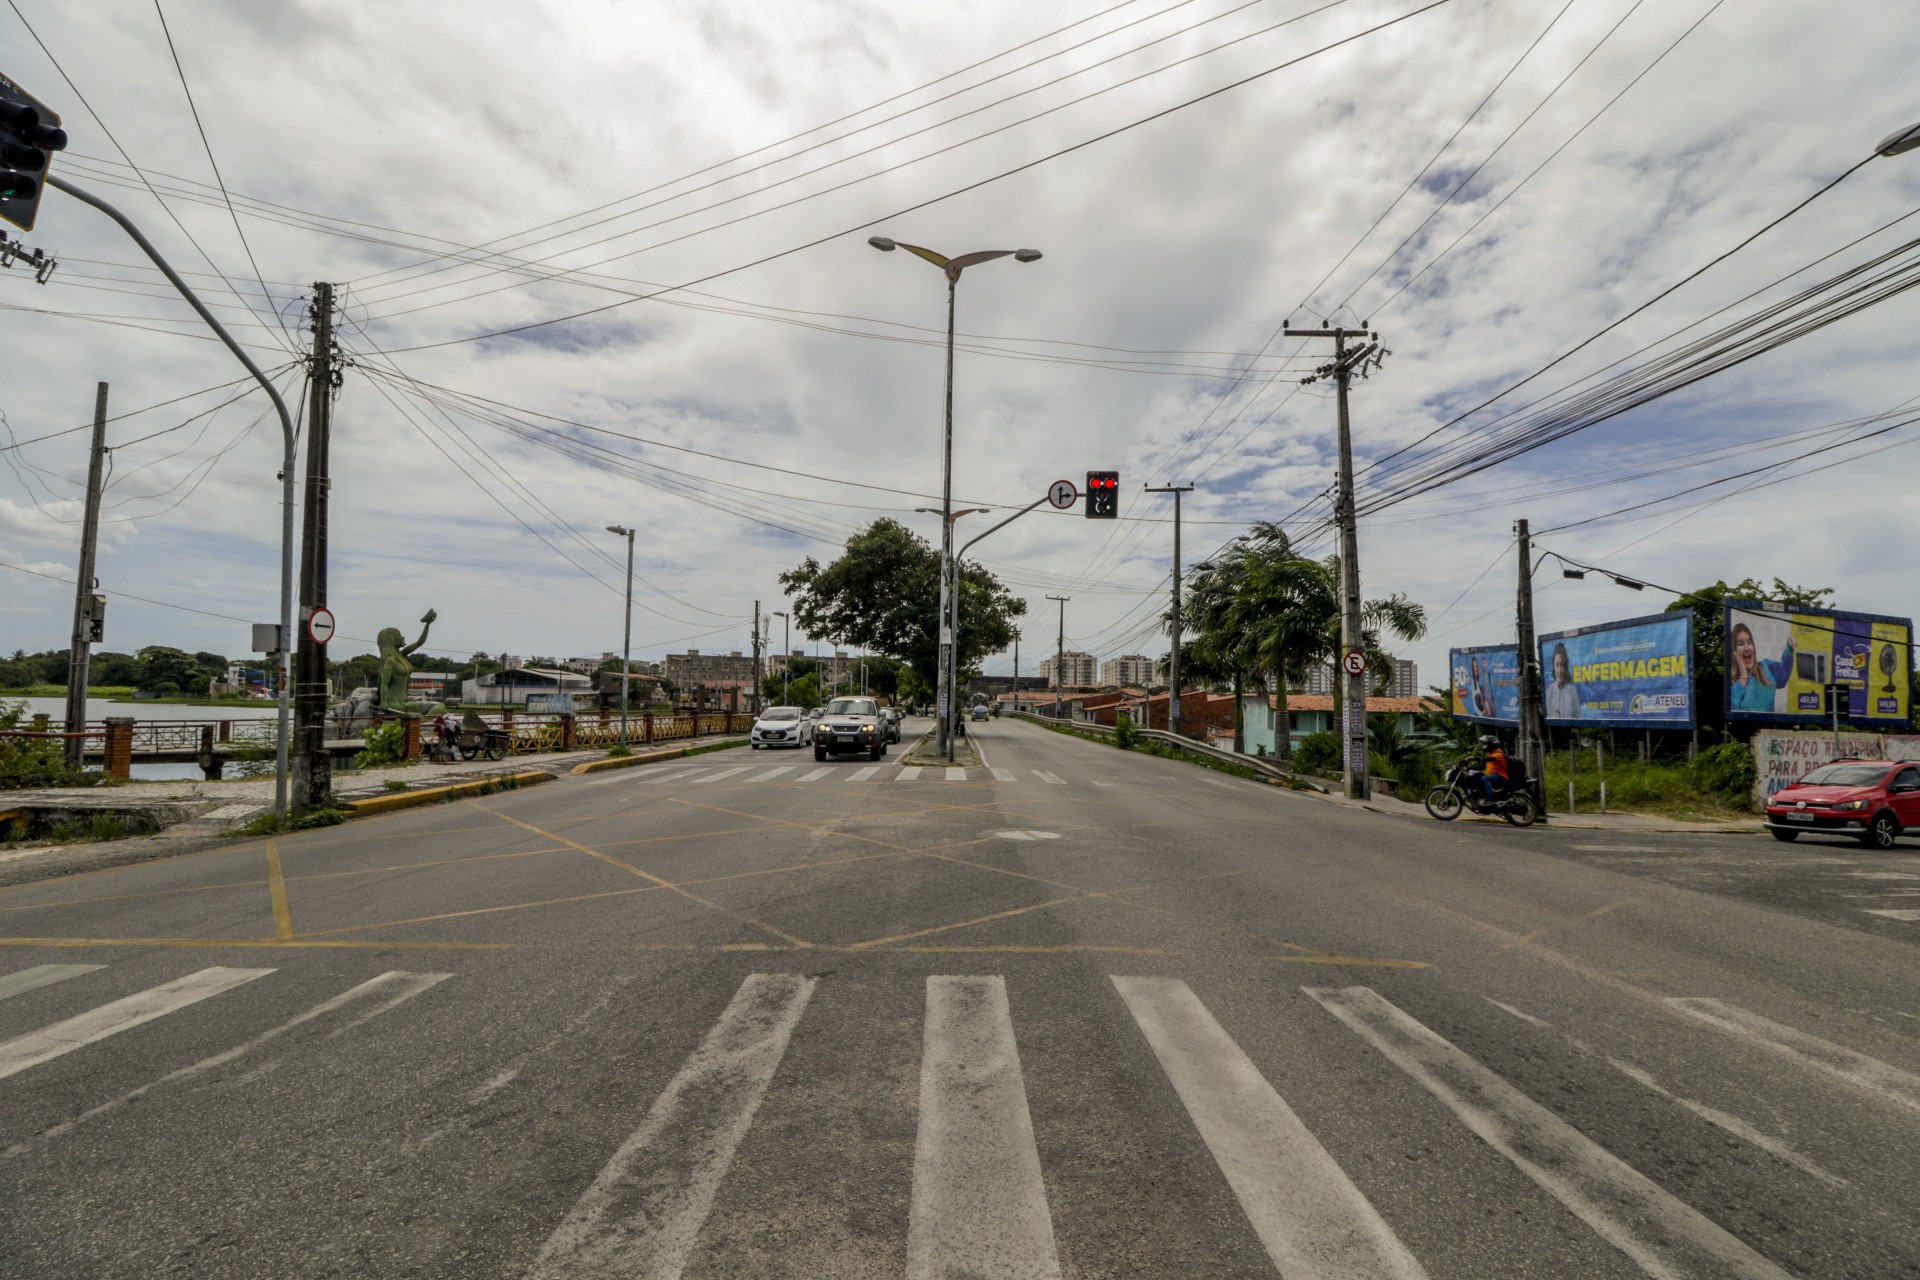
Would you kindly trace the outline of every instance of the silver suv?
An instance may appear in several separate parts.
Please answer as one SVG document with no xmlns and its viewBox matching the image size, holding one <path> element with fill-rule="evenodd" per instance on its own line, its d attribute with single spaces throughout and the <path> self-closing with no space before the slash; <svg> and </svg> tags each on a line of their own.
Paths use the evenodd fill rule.
<svg viewBox="0 0 1920 1280">
<path fill-rule="evenodd" d="M 886 736 L 881 721 L 881 710 L 876 700 L 869 697 L 846 697 L 831 699 L 812 733 L 816 761 L 825 761 L 830 753 L 863 752 L 873 761 L 881 760 L 886 752 Z"/>
</svg>

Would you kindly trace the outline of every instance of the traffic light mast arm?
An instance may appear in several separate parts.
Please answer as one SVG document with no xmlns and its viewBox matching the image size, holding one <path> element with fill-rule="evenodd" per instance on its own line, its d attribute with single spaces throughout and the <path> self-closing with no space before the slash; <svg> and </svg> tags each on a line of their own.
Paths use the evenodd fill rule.
<svg viewBox="0 0 1920 1280">
<path fill-rule="evenodd" d="M 274 385 L 133 222 L 111 205 L 54 174 L 47 173 L 45 183 L 99 210 L 119 224 L 232 352 L 267 393 L 279 417 L 283 432 L 284 454 L 281 472 L 283 496 L 280 620 L 282 674 L 278 711 L 275 813 L 281 817 L 286 814 L 289 735 L 289 681 L 286 676 L 293 631 L 293 550 L 296 461 L 295 433 L 288 409 Z"/>
<path fill-rule="evenodd" d="M 961 556 L 976 543 L 1035 509 L 1043 503 L 1050 501 L 1049 496 L 1044 494 L 1041 498 L 979 534 L 965 544 L 955 554 L 954 559 L 957 566 Z"/>
</svg>

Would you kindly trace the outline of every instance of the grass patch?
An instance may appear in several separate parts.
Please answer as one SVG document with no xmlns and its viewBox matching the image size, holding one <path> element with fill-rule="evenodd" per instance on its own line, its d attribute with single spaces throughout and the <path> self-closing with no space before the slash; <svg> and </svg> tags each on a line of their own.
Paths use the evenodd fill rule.
<svg viewBox="0 0 1920 1280">
<path fill-rule="evenodd" d="M 1697 761 L 1643 761 L 1615 756 L 1606 762 L 1607 809 L 1698 821 L 1729 821 L 1753 816 L 1751 793 L 1753 774 L 1750 749 L 1735 743 L 1702 752 Z M 1599 778 L 1591 750 L 1579 752 L 1577 771 L 1570 771 L 1567 751 L 1549 753 L 1542 788 L 1550 812 L 1564 812 L 1571 777 L 1578 811 L 1590 814 L 1599 812 Z M 1739 768 L 1739 757 L 1745 757 L 1746 768 Z"/>
<path fill-rule="evenodd" d="M 333 807 L 313 809 L 283 821 L 271 812 L 261 815 L 246 823 L 228 830 L 226 834 L 237 838 L 266 836 L 290 832 L 328 827 L 344 822 L 348 815 L 344 809 Z"/>
<path fill-rule="evenodd" d="M 404 792 L 409 789 L 408 785 L 405 781 L 397 779 L 389 779 L 384 781 L 383 785 L 385 790 L 389 792 Z"/>
<path fill-rule="evenodd" d="M 617 744 L 606 751 L 607 758 L 630 758 L 634 753 L 629 747 L 623 744 Z"/>
<path fill-rule="evenodd" d="M 66 698 L 67 685 L 37 684 L 18 688 L 0 688 L 0 698 Z M 114 699 L 130 697 L 136 691 L 130 686 L 89 686 L 88 697 Z"/>
</svg>

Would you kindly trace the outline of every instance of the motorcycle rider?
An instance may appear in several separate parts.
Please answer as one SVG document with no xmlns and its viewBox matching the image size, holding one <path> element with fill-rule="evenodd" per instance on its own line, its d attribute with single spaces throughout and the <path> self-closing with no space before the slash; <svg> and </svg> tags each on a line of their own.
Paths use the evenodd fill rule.
<svg viewBox="0 0 1920 1280">
<path fill-rule="evenodd" d="M 1509 762 L 1498 737 L 1489 733 L 1478 740 L 1482 751 L 1475 763 L 1480 772 L 1479 779 L 1485 806 L 1489 809 L 1493 808 L 1502 794 L 1509 788 L 1510 782 Z"/>
</svg>

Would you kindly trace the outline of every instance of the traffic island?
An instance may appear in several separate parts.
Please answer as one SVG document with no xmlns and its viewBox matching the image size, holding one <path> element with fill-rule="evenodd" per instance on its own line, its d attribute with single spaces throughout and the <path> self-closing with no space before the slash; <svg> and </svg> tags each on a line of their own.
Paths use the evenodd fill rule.
<svg viewBox="0 0 1920 1280">
<path fill-rule="evenodd" d="M 929 734 L 913 745 L 904 755 L 900 763 L 904 767 L 980 767 L 983 763 L 969 740 L 965 738 L 952 739 L 953 758 L 950 762 L 939 752 L 934 736 Z"/>
</svg>

